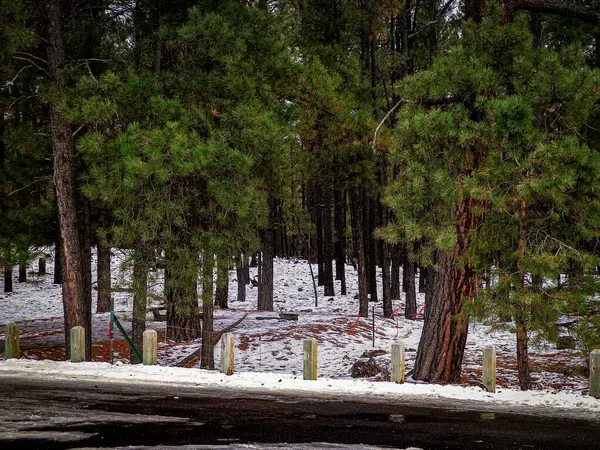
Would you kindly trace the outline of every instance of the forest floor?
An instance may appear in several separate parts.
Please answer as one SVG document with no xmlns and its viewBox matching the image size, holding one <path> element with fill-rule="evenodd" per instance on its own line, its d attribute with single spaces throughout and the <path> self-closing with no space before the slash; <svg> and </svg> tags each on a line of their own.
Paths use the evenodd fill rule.
<svg viewBox="0 0 600 450">
<path fill-rule="evenodd" d="M 306 261 L 277 259 L 275 263 L 274 292 L 275 312 L 257 311 L 256 288 L 247 286 L 247 302 L 236 302 L 237 282 L 234 270 L 230 272 L 229 309 L 215 310 L 215 330 L 222 329 L 248 313 L 246 318 L 233 331 L 236 341 L 236 372 L 262 372 L 297 375 L 302 373 L 302 340 L 313 336 L 319 343 L 319 377 L 349 379 L 352 365 L 373 350 L 381 350 L 383 354 L 374 358 L 381 370 L 371 381 L 389 380 L 390 350 L 393 340 L 402 340 L 406 347 L 406 370 L 410 376 L 423 324 L 423 320 L 409 320 L 400 315 L 392 319 L 383 317 L 381 301 L 371 303 L 375 313 L 374 328 L 372 318 L 359 318 L 355 270 L 350 266 L 346 267 L 348 294 L 324 298 L 322 288 L 318 288 L 318 301 L 316 305 L 309 265 Z M 23 357 L 32 360 L 65 360 L 64 348 L 63 311 L 60 286 L 52 284 L 53 262 L 49 260 L 46 275 L 36 275 L 37 264 L 30 266 L 27 282 L 21 283 L 14 279 L 14 293 L 0 293 L 0 353 L 4 346 L 4 324 L 15 321 L 20 325 Z M 497 383 L 499 387 L 515 389 L 517 385 L 516 354 L 516 340 L 512 324 L 471 322 L 463 366 L 462 386 L 478 386 L 481 382 L 482 349 L 493 344 L 497 353 Z M 581 349 L 560 350 L 552 343 L 539 341 L 533 333 L 530 354 L 533 389 L 587 394 L 586 359 Z M 113 249 L 112 266 L 112 282 L 116 314 L 129 333 L 132 302 L 129 286 L 130 269 L 125 252 Z M 147 327 L 156 330 L 159 336 L 158 365 L 172 366 L 200 347 L 200 340 L 188 342 L 173 342 L 165 338 L 165 321 L 155 321 L 149 312 Z M 108 360 L 108 334 L 109 314 L 93 315 L 93 361 Z M 162 290 L 162 274 L 158 270 L 150 279 L 151 306 L 159 306 Z M 120 365 L 129 362 L 129 350 L 117 331 L 115 337 L 115 358 Z M 298 313 L 298 321 L 280 320 L 278 312 Z M 394 300 L 394 313 L 402 313 L 404 309 L 403 299 Z M 420 310 L 425 297 L 419 293 L 418 300 Z M 218 368 L 219 348 L 217 344 L 215 359 Z M 251 269 L 251 278 L 256 274 L 256 269 Z M 336 280 L 336 294 L 341 289 Z M 0 292 L 4 287 L 0 279 Z M 190 366 L 198 365 L 193 360 Z"/>
</svg>

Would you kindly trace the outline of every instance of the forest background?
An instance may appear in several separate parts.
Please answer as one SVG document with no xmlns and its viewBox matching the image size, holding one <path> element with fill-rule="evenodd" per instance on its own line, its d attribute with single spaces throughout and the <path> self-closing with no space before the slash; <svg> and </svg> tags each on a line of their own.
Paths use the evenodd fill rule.
<svg viewBox="0 0 600 450">
<path fill-rule="evenodd" d="M 216 1 L 0 0 L 0 258 L 6 291 L 12 290 L 12 270 L 18 265 L 20 279 L 39 248 L 54 243 L 57 255 L 56 282 L 62 284 L 66 331 L 78 324 L 87 329 L 87 357 L 91 347 L 91 248 L 98 247 L 98 313 L 110 306 L 110 248 L 130 249 L 133 272 L 132 340 L 139 345 L 145 328 L 149 270 L 164 268 L 168 338 L 181 341 L 202 337 L 202 366 L 213 368 L 213 349 L 221 335 L 213 327 L 213 307 L 227 308 L 227 271 L 235 266 L 239 278 L 258 285 L 258 310 L 273 310 L 273 258 L 296 256 L 318 262 L 316 281 L 332 297 L 336 277 L 345 295 L 345 261 L 357 267 L 360 316 L 369 316 L 369 302 L 382 301 L 385 316 L 392 315 L 392 300 L 405 291 L 407 318 L 416 317 L 416 289 L 426 291 L 425 322 L 412 377 L 437 383 L 458 381 L 470 317 L 513 321 L 516 331 L 520 388 L 529 389 L 528 340 L 531 332 L 555 340 L 560 314 L 578 316 L 574 331 L 586 351 L 600 345 L 600 324 L 596 304 L 600 202 L 599 118 L 600 81 L 600 3 L 596 0 L 445 0 L 300 0 Z M 247 275 L 249 264 L 258 264 L 258 278 L 251 281 Z M 377 267 L 382 272 L 382 298 L 377 298 Z M 238 300 L 244 301 L 246 283 L 238 283 Z"/>
</svg>

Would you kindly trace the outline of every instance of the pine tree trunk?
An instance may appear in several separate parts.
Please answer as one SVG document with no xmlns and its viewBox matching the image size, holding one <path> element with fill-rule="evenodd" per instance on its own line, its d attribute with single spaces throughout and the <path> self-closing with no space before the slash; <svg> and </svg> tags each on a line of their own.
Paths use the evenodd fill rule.
<svg viewBox="0 0 600 450">
<path fill-rule="evenodd" d="M 104 313 L 109 312 L 110 308 L 111 286 L 111 249 L 100 240 L 97 245 L 97 308 L 96 313 Z"/>
<path fill-rule="evenodd" d="M 274 275 L 273 271 L 274 249 L 274 211 L 275 199 L 269 193 L 269 204 L 270 206 L 268 227 L 262 231 L 262 238 L 263 250 L 262 263 L 259 270 L 261 274 L 260 283 L 258 287 L 258 310 L 273 311 L 273 281 Z"/>
<path fill-rule="evenodd" d="M 359 314 L 363 317 L 368 317 L 368 299 L 366 273 L 364 250 L 364 239 L 362 227 L 363 223 L 363 206 L 362 195 L 358 192 L 353 192 L 351 196 L 352 200 L 350 205 L 351 215 L 352 234 L 355 247 L 355 254 L 357 267 L 359 304 Z"/>
<path fill-rule="evenodd" d="M 426 291 L 427 275 L 427 271 L 428 269 L 424 266 L 420 265 L 418 270 L 419 274 L 418 292 L 421 293 L 425 293 Z"/>
<path fill-rule="evenodd" d="M 218 263 L 217 277 L 215 297 L 215 305 L 222 309 L 228 309 L 229 283 L 229 275 L 227 263 L 224 261 L 219 260 Z"/>
<path fill-rule="evenodd" d="M 341 295 L 347 295 L 346 278 L 345 272 L 346 250 L 346 205 L 345 192 L 337 189 L 334 192 L 334 200 L 335 204 L 334 209 L 334 215 L 335 235 L 334 250 L 336 262 L 336 280 L 339 280 L 341 284 Z"/>
<path fill-rule="evenodd" d="M 42 257 L 43 258 L 39 258 L 38 263 L 38 275 L 46 275 L 46 258 Z"/>
<path fill-rule="evenodd" d="M 250 258 L 243 253 L 242 256 L 243 259 L 244 279 L 245 284 L 248 285 L 251 283 L 250 278 L 250 269 L 251 265 Z"/>
<path fill-rule="evenodd" d="M 65 340 L 66 354 L 70 355 L 70 329 L 75 326 L 86 326 L 84 281 L 77 224 L 75 181 L 75 150 L 72 131 L 67 121 L 63 119 L 59 110 L 59 104 L 66 94 L 66 82 L 63 72 L 66 61 L 65 49 L 63 37 L 61 0 L 49 0 L 47 4 L 48 34 L 48 64 L 50 76 L 50 131 L 53 151 L 54 173 L 54 183 L 59 216 L 62 252 L 62 272 L 64 276 L 62 287 L 65 323 Z M 91 330 L 87 327 L 86 336 L 91 336 Z"/>
<path fill-rule="evenodd" d="M 463 199 L 451 210 L 456 222 L 457 242 L 449 251 L 437 253 L 437 271 L 430 298 L 425 306 L 425 321 L 414 366 L 414 378 L 431 382 L 460 382 L 461 367 L 468 330 L 468 316 L 464 308 L 464 303 L 471 300 L 475 297 L 478 285 L 473 268 L 467 264 L 456 264 L 468 249 L 470 233 L 477 229 L 483 219 L 483 215 L 475 215 L 472 211 L 477 201 L 470 199 Z"/>
<path fill-rule="evenodd" d="M 208 256 L 206 251 L 203 260 L 203 267 L 202 314 L 202 336 L 201 359 L 201 367 L 210 370 L 214 369 L 214 352 L 215 340 L 214 325 L 213 302 L 213 279 L 214 259 L 212 255 Z"/>
<path fill-rule="evenodd" d="M 189 341 L 200 337 L 200 326 L 197 291 L 197 281 L 198 265 L 195 253 L 186 247 L 166 250 L 165 292 L 167 311 L 167 338 L 176 341 Z"/>
<path fill-rule="evenodd" d="M 4 291 L 5 293 L 9 293 L 13 292 L 12 267 L 10 268 L 6 268 L 4 271 Z"/>
<path fill-rule="evenodd" d="M 524 320 L 517 318 L 516 321 L 517 356 L 518 376 L 520 389 L 524 391 L 529 390 L 531 382 L 529 368 L 528 345 L 528 339 L 527 326 Z"/>
<path fill-rule="evenodd" d="M 237 287 L 238 291 L 237 296 L 237 302 L 246 302 L 246 287 L 245 262 L 245 258 L 243 253 L 237 255 L 236 261 L 236 265 Z"/>
<path fill-rule="evenodd" d="M 92 244 L 92 225 L 90 217 L 90 206 L 88 201 L 84 198 L 82 193 L 79 190 L 76 199 L 76 204 L 80 212 L 79 215 L 80 221 L 78 225 L 80 248 L 82 270 L 83 292 L 84 294 L 82 303 L 83 303 L 85 323 L 84 329 L 91 330 L 85 334 L 86 360 L 91 361 L 92 339 Z"/>
<path fill-rule="evenodd" d="M 318 277 L 317 276 L 318 286 L 322 286 L 325 284 L 324 253 L 324 231 L 323 218 L 324 214 L 323 195 L 323 189 L 321 185 L 317 183 L 316 188 L 316 202 L 315 206 L 316 210 L 316 243 L 317 255 Z"/>
<path fill-rule="evenodd" d="M 382 275 L 383 293 L 382 291 L 383 299 L 383 311 L 384 317 L 391 317 L 393 313 L 393 308 L 391 290 L 391 261 L 389 255 L 389 245 L 385 241 L 382 246 Z"/>
<path fill-rule="evenodd" d="M 18 282 L 20 283 L 27 282 L 27 263 L 21 262 L 18 267 Z"/>
<path fill-rule="evenodd" d="M 391 250 L 392 252 L 391 264 L 390 277 L 391 295 L 392 299 L 400 299 L 400 268 L 401 266 L 398 246 L 393 246 Z"/>
<path fill-rule="evenodd" d="M 333 260 L 334 256 L 333 247 L 332 220 L 331 221 L 332 205 L 332 188 L 330 183 L 326 183 L 322 191 L 322 198 L 323 202 L 322 213 L 323 237 L 323 271 L 324 293 L 325 296 L 335 296 L 333 270 Z"/>
<path fill-rule="evenodd" d="M 137 350 L 142 354 L 143 348 L 143 334 L 146 328 L 147 291 L 148 268 L 149 264 L 146 252 L 140 248 L 135 251 L 133 270 L 133 300 L 132 323 L 132 341 Z M 132 353 L 130 357 L 130 363 L 135 364 L 141 363 Z M 99 245 L 99 249 L 102 248 L 107 249 L 102 252 L 107 252 L 110 260 L 110 249 Z"/>
<path fill-rule="evenodd" d="M 56 238 L 55 244 L 54 267 L 53 284 L 62 284 L 63 280 L 62 271 L 62 265 L 63 267 L 61 249 L 62 246 L 60 236 Z"/>
<path fill-rule="evenodd" d="M 408 244 L 404 253 L 405 257 L 404 264 L 405 284 L 405 317 L 408 319 L 415 319 L 417 311 L 416 289 L 415 282 L 415 274 L 416 264 L 413 260 L 413 253 L 411 250 L 412 244 Z"/>
</svg>

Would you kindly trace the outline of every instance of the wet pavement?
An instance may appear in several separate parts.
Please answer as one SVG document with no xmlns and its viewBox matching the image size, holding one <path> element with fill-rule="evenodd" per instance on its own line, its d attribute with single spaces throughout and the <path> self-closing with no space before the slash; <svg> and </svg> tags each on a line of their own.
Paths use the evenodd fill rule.
<svg viewBox="0 0 600 450">
<path fill-rule="evenodd" d="M 311 396 L 224 390 L 216 386 L 212 388 L 143 383 L 108 383 L 74 380 L 28 380 L 2 376 L 0 380 L 0 449 L 43 449 L 140 447 L 202 449 L 216 448 L 305 449 L 329 448 L 368 449 L 375 448 L 470 449 L 584 449 L 597 447 L 600 442 L 600 416 L 540 409 L 498 406 L 446 399 L 414 398 L 392 402 L 368 399 L 353 399 L 348 396 Z"/>
</svg>

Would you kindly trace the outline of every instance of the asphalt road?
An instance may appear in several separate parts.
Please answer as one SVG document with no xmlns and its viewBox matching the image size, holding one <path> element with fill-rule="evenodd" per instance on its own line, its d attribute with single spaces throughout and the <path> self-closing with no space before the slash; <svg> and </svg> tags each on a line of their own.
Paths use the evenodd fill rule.
<svg viewBox="0 0 600 450">
<path fill-rule="evenodd" d="M 149 446 L 166 449 L 181 446 L 188 448 L 242 448 L 244 443 L 262 443 L 257 448 L 333 448 L 323 443 L 336 443 L 335 448 L 370 448 L 358 444 L 380 447 L 435 449 L 585 449 L 600 448 L 600 415 L 585 415 L 530 408 L 504 408 L 487 404 L 452 400 L 408 398 L 399 402 L 386 402 L 379 399 L 355 399 L 351 397 L 275 395 L 267 392 L 234 391 L 215 388 L 189 387 L 149 384 L 120 384 L 75 380 L 49 380 L 14 378 L 1 376 L 0 381 L 0 450 L 20 449 L 111 448 L 133 446 Z M 276 443 L 289 443 L 283 447 Z"/>
</svg>

